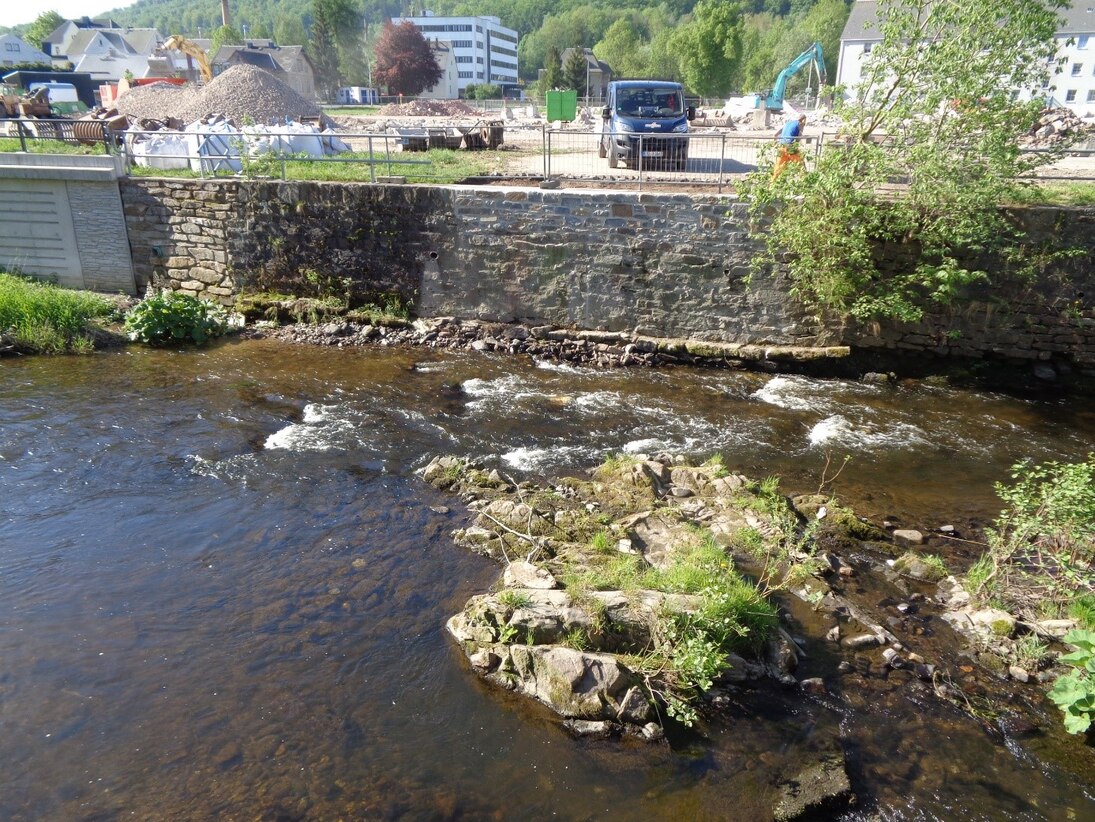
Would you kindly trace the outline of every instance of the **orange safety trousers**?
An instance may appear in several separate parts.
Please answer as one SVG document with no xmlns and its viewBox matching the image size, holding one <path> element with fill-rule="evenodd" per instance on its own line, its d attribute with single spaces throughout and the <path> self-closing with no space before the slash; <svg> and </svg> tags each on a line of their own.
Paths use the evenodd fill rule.
<svg viewBox="0 0 1095 822">
<path fill-rule="evenodd" d="M 779 154 L 773 172 L 773 179 L 779 177 L 787 165 L 792 162 L 804 163 L 804 158 L 797 146 L 791 145 L 780 145 Z"/>
</svg>

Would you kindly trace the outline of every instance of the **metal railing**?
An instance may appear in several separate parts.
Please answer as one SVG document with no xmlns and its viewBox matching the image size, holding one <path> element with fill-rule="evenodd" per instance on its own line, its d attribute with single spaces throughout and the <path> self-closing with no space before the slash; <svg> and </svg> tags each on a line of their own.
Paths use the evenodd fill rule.
<svg viewBox="0 0 1095 822">
<path fill-rule="evenodd" d="M 697 183 L 716 186 L 720 194 L 731 177 L 756 170 L 765 150 L 770 150 L 774 142 L 770 134 L 751 134 L 692 132 L 680 134 L 611 134 L 603 131 L 585 132 L 544 128 L 543 133 L 543 177 L 618 181 L 637 184 L 640 189 L 646 184 Z M 821 137 L 808 136 L 802 139 L 802 152 L 808 157 L 816 155 L 822 144 Z"/>
<path fill-rule="evenodd" d="M 402 133 L 340 132 L 323 134 L 268 130 L 258 134 L 249 131 L 215 132 L 211 135 L 182 132 L 130 130 L 117 135 L 99 121 L 14 118 L 0 120 L 0 135 L 16 142 L 21 152 L 50 153 L 58 142 L 86 146 L 95 153 L 122 154 L 131 173 L 138 166 L 158 167 L 171 166 L 202 178 L 227 174 L 266 178 L 323 179 L 327 177 L 375 182 L 382 177 L 423 180 L 445 179 L 424 152 L 431 147 L 452 147 L 453 129 L 421 129 Z M 734 178 L 756 169 L 775 145 L 771 132 L 738 132 L 722 130 L 694 130 L 685 134 L 657 134 L 611 135 L 600 130 L 561 129 L 506 127 L 504 154 L 490 154 L 493 172 L 507 178 L 585 180 L 634 186 L 705 185 L 723 192 Z M 1037 179 L 1066 182 L 1095 181 L 1095 145 L 1068 148 L 1054 162 L 1038 170 Z M 339 140 L 352 151 L 313 157 L 291 149 L 293 139 L 316 142 Z M 808 164 L 826 147 L 842 143 L 835 131 L 803 137 L 801 147 Z M 181 150 L 141 158 L 137 144 L 173 136 Z M 329 174 L 307 170 L 318 166 L 361 166 L 360 174 Z M 228 143 L 228 152 L 202 151 L 202 139 L 213 136 Z M 1043 156 L 1060 153 L 1048 148 L 1027 148 L 1024 153 Z"/>
<path fill-rule="evenodd" d="M 429 148 L 428 139 L 423 141 L 405 135 L 357 132 L 319 133 L 267 130 L 257 133 L 240 131 L 198 132 L 143 131 L 131 129 L 126 134 L 122 149 L 130 174 L 135 167 L 194 172 L 201 178 L 227 175 L 288 179 L 290 168 L 297 164 L 353 164 L 367 168 L 369 182 L 377 182 L 380 177 L 413 177 L 428 178 L 432 176 L 433 162 L 419 153 Z M 331 140 L 345 144 L 351 151 L 316 154 L 292 149 L 302 141 L 313 148 L 331 145 Z M 141 149 L 158 140 L 186 144 L 186 151 L 150 151 Z"/>
<path fill-rule="evenodd" d="M 0 118 L 0 137 L 19 140 L 20 151 L 30 153 L 40 140 L 46 147 L 53 142 L 60 142 L 71 145 L 82 145 L 94 148 L 102 147 L 104 154 L 115 154 L 117 143 L 103 121 L 33 118 Z"/>
</svg>

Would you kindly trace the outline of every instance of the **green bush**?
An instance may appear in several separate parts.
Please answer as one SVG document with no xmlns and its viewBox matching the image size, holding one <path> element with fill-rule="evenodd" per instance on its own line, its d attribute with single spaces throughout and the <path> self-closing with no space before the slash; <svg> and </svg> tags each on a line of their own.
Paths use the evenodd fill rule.
<svg viewBox="0 0 1095 822">
<path fill-rule="evenodd" d="M 166 292 L 144 299 L 126 316 L 125 327 L 130 339 L 153 345 L 167 345 L 183 342 L 203 343 L 213 338 L 223 335 L 227 329 L 227 315 L 223 307 L 178 292 Z"/>
<path fill-rule="evenodd" d="M 1011 473 L 1013 485 L 996 484 L 996 493 L 1007 505 L 987 532 L 989 548 L 967 575 L 969 590 L 983 600 L 999 602 L 1011 610 L 1030 616 L 1037 610 L 1059 613 L 1074 607 L 1084 610 L 1082 597 L 1095 587 L 1095 456 L 1090 454 L 1085 462 L 1075 463 L 1048 462 L 1037 464 L 1027 461 L 1013 465 Z"/>
<path fill-rule="evenodd" d="M 1075 669 L 1059 677 L 1049 692 L 1049 698 L 1064 712 L 1064 726 L 1069 733 L 1080 734 L 1087 731 L 1095 718 L 1095 631 L 1075 630 L 1064 636 L 1064 641 L 1078 650 L 1061 657 L 1060 661 L 1069 665 Z"/>
<path fill-rule="evenodd" d="M 66 351 L 85 352 L 93 347 L 89 333 L 90 327 L 95 319 L 107 316 L 115 309 L 109 302 L 95 295 L 58 288 L 53 285 L 7 273 L 0 273 L 0 335 L 8 338 L 17 350 L 33 353 L 60 353 Z"/>
</svg>

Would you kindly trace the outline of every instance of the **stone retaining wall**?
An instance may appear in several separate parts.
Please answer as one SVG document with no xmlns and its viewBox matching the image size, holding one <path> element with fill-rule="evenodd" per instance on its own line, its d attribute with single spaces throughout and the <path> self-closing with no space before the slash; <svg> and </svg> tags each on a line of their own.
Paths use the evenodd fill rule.
<svg viewBox="0 0 1095 822">
<path fill-rule="evenodd" d="M 350 294 L 360 299 L 394 292 L 415 303 L 419 315 L 541 324 L 731 343 L 785 345 L 830 345 L 843 342 L 862 349 L 968 357 L 1057 360 L 1095 367 L 1095 275 L 1090 261 L 1095 253 L 1095 209 L 1033 209 L 1023 213 L 1032 247 L 1075 247 L 1084 253 L 1050 266 L 1037 281 L 1025 286 L 972 290 L 959 306 L 942 310 L 915 325 L 894 323 L 843 326 L 810 318 L 795 301 L 779 272 L 751 270 L 757 246 L 748 235 L 745 207 L 729 198 L 705 195 L 458 186 L 440 187 L 292 182 L 144 180 L 123 180 L 122 191 L 139 282 L 209 295 L 229 304 L 236 289 L 284 290 L 301 295 Z"/>
<path fill-rule="evenodd" d="M 238 208 L 239 183 L 235 181 L 170 180 L 143 178 L 130 178 L 120 181 L 124 211 L 138 292 L 144 292 L 150 285 L 156 289 L 171 289 L 202 296 L 230 306 L 239 287 L 229 268 L 228 236 L 239 231 Z"/>
</svg>

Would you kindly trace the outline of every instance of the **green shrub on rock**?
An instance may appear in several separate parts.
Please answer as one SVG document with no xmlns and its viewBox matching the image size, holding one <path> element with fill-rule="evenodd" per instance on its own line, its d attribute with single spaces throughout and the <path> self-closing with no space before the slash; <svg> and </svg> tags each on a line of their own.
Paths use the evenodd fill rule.
<svg viewBox="0 0 1095 822">
<path fill-rule="evenodd" d="M 126 318 L 125 327 L 130 339 L 152 345 L 169 345 L 182 342 L 202 343 L 224 334 L 227 329 L 227 313 L 223 307 L 179 292 L 165 292 L 147 298 L 135 306 Z"/>
<path fill-rule="evenodd" d="M 1060 661 L 1075 668 L 1057 679 L 1048 696 L 1064 712 L 1064 726 L 1069 733 L 1078 734 L 1086 732 L 1095 720 L 1095 631 L 1074 630 L 1064 637 L 1064 641 L 1078 650 L 1061 657 Z"/>
</svg>

